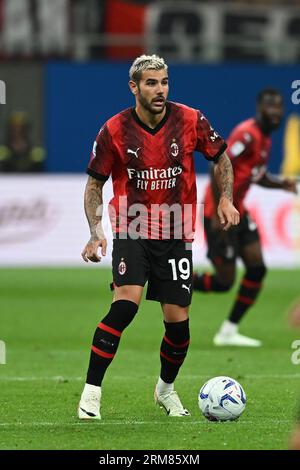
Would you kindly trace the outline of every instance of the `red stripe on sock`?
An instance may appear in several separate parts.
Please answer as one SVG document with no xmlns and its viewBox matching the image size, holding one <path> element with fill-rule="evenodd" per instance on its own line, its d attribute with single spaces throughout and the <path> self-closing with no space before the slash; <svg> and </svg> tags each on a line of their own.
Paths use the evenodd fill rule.
<svg viewBox="0 0 300 470">
<path fill-rule="evenodd" d="M 249 304 L 249 305 L 253 303 L 254 301 L 253 299 L 246 297 L 242 296 L 238 296 L 237 301 L 238 301 L 245 304 Z"/>
<path fill-rule="evenodd" d="M 182 348 L 186 347 L 189 343 L 191 341 L 187 340 L 186 342 L 180 344 L 176 344 L 172 342 L 168 339 L 166 335 L 165 335 L 163 339 L 164 339 L 164 341 L 170 345 L 177 348 Z"/>
<path fill-rule="evenodd" d="M 161 351 L 160 350 L 160 355 L 165 359 L 170 362 L 174 364 L 181 364 L 184 360 L 185 359 L 179 360 L 175 360 L 166 355 Z"/>
<path fill-rule="evenodd" d="M 211 289 L 212 282 L 211 275 L 206 273 L 204 273 L 203 276 L 203 281 L 204 287 L 206 291 L 210 291 Z"/>
<path fill-rule="evenodd" d="M 102 357 L 109 359 L 113 358 L 115 354 L 113 354 L 107 353 L 99 349 L 94 346 L 91 347 L 93 348 L 91 348 L 94 353 Z"/>
<path fill-rule="evenodd" d="M 114 335 L 114 336 L 121 337 L 121 335 L 122 333 L 115 329 L 108 326 L 101 322 L 101 323 L 98 324 L 98 328 L 99 328 L 105 331 Z"/>
<path fill-rule="evenodd" d="M 242 284 L 243 286 L 247 288 L 258 289 L 261 287 L 261 283 L 253 281 L 251 281 L 247 279 L 243 279 Z"/>
</svg>

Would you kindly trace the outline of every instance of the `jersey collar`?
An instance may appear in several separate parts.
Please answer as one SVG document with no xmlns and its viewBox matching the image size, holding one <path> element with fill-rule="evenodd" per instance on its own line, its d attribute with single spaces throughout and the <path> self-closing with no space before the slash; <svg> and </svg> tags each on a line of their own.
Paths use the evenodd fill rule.
<svg viewBox="0 0 300 470">
<path fill-rule="evenodd" d="M 137 114 L 135 110 L 135 108 L 131 108 L 132 115 L 137 124 L 141 127 L 147 132 L 153 135 L 155 135 L 164 125 L 168 119 L 169 115 L 170 115 L 171 109 L 169 102 L 166 102 L 166 112 L 163 118 L 155 128 L 151 128 L 141 121 Z"/>
</svg>

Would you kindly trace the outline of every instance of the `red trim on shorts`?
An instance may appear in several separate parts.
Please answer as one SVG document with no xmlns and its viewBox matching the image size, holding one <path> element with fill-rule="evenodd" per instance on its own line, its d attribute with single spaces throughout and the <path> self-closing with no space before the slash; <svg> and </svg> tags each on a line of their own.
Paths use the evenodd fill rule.
<svg viewBox="0 0 300 470">
<path fill-rule="evenodd" d="M 211 291 L 212 283 L 212 278 L 210 274 L 206 273 L 203 274 L 203 279 L 204 289 L 207 291 Z"/>
<path fill-rule="evenodd" d="M 244 287 L 254 289 L 259 289 L 261 287 L 262 283 L 257 282 L 248 280 L 249 279 L 243 279 L 242 283 L 241 283 Z"/>
<path fill-rule="evenodd" d="M 174 364 L 183 364 L 181 363 L 185 360 L 184 359 L 180 360 L 175 360 L 166 355 L 162 352 L 160 352 L 160 355 L 165 359 L 170 362 Z"/>
<path fill-rule="evenodd" d="M 99 328 L 109 333 L 110 333 L 115 336 L 120 337 L 122 333 L 115 329 L 108 326 L 101 322 L 101 323 L 98 324 L 98 328 Z"/>
<path fill-rule="evenodd" d="M 247 304 L 249 305 L 254 303 L 254 300 L 248 297 L 242 296 L 238 296 L 237 301 L 241 302 L 242 303 Z"/>
<path fill-rule="evenodd" d="M 94 346 L 91 347 L 91 348 L 94 353 L 102 357 L 109 359 L 113 358 L 115 354 L 113 354 L 107 353 L 99 349 Z"/>
<path fill-rule="evenodd" d="M 190 340 L 188 340 L 185 342 L 180 344 L 176 344 L 172 342 L 168 339 L 166 335 L 163 338 L 165 342 L 172 346 L 172 347 L 179 348 L 184 348 L 189 344 Z"/>
</svg>

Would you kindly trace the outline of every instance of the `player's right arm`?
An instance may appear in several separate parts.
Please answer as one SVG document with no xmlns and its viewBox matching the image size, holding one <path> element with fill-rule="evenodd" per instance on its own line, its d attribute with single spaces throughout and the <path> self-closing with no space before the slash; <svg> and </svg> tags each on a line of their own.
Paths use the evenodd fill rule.
<svg viewBox="0 0 300 470">
<path fill-rule="evenodd" d="M 93 146 L 87 171 L 89 177 L 86 185 L 84 197 L 84 203 L 85 213 L 89 224 L 91 237 L 81 254 L 84 261 L 100 262 L 101 258 L 98 254 L 98 249 L 101 248 L 101 255 L 106 256 L 107 242 L 102 226 L 103 199 L 102 192 L 104 184 L 108 179 L 113 165 L 114 155 L 112 145 L 112 140 L 106 123 L 100 130 L 97 136 Z"/>
<path fill-rule="evenodd" d="M 103 200 L 102 191 L 105 181 L 100 181 L 89 175 L 85 190 L 84 199 L 84 203 L 85 213 L 89 224 L 91 237 L 81 253 L 81 255 L 84 261 L 100 262 L 101 258 L 98 254 L 98 250 L 101 246 L 101 256 L 106 256 L 107 242 L 102 226 L 102 220 Z"/>
</svg>

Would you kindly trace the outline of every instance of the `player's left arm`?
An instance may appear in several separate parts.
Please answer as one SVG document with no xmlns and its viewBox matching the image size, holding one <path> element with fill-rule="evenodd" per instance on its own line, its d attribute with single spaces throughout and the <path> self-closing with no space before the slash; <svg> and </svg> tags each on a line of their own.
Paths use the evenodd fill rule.
<svg viewBox="0 0 300 470">
<path fill-rule="evenodd" d="M 196 149 L 203 153 L 206 159 L 214 163 L 214 176 L 219 194 L 219 198 L 217 212 L 221 224 L 224 230 L 228 230 L 233 225 L 238 225 L 239 221 L 239 213 L 233 205 L 233 184 L 234 178 L 232 165 L 230 159 L 225 151 L 227 145 L 220 135 L 216 132 L 207 119 L 200 111 L 197 111 L 197 123 L 196 127 L 197 139 Z"/>
<path fill-rule="evenodd" d="M 266 188 L 277 189 L 281 189 L 297 194 L 297 181 L 293 179 L 287 178 L 281 178 L 271 174 L 267 172 L 266 171 L 257 183 L 259 185 Z"/>
<path fill-rule="evenodd" d="M 102 192 L 105 181 L 98 180 L 89 175 L 84 194 L 84 206 L 86 217 L 88 221 L 90 229 L 90 238 L 82 252 L 81 255 L 84 261 L 100 262 L 101 258 L 98 254 L 98 248 L 101 248 L 101 252 L 102 256 L 106 256 L 107 242 L 102 226 L 103 197 Z"/>
<path fill-rule="evenodd" d="M 219 192 L 220 196 L 217 211 L 221 224 L 224 230 L 228 230 L 232 225 L 238 225 L 240 218 L 239 213 L 233 204 L 233 184 L 234 178 L 232 165 L 230 159 L 225 151 L 218 158 L 214 166 L 214 176 Z"/>
</svg>

